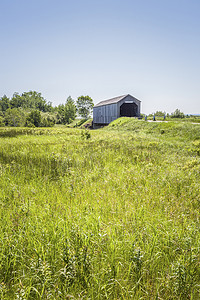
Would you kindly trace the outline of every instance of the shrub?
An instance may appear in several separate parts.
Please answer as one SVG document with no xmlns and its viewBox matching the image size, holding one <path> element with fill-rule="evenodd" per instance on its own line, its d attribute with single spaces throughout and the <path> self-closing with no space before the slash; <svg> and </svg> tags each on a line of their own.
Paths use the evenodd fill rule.
<svg viewBox="0 0 200 300">
<path fill-rule="evenodd" d="M 171 114 L 171 118 L 185 118 L 185 116 L 183 112 L 182 112 L 178 109 L 177 109 Z"/>
<path fill-rule="evenodd" d="M 91 136 L 91 135 L 89 131 L 87 130 L 83 130 L 81 133 L 81 135 L 82 139 L 86 139 L 86 140 L 92 137 Z"/>
<path fill-rule="evenodd" d="M 34 126 L 30 126 L 30 122 L 31 123 L 36 127 L 42 126 L 41 125 L 41 115 L 40 111 L 36 110 L 35 110 L 30 113 L 28 115 L 26 119 L 26 126 L 28 127 L 32 127 Z"/>
</svg>

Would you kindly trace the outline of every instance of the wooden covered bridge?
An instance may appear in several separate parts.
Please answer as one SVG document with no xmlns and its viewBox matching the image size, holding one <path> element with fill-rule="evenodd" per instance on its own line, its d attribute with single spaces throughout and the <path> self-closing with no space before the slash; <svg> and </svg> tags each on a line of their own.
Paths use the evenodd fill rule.
<svg viewBox="0 0 200 300">
<path fill-rule="evenodd" d="M 93 127 L 96 128 L 107 125 L 108 124 L 114 120 L 120 117 L 140 117 L 140 103 L 142 102 L 129 94 L 117 97 L 103 101 L 100 102 L 93 107 Z"/>
</svg>

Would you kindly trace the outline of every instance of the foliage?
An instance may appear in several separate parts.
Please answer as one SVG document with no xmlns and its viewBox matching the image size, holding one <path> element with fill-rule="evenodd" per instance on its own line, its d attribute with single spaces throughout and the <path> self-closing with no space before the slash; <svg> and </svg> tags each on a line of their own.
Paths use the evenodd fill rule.
<svg viewBox="0 0 200 300">
<path fill-rule="evenodd" d="M 148 122 L 121 118 L 104 129 L 89 131 L 91 137 L 87 139 L 80 129 L 59 128 L 0 128 L 0 249 L 0 299 L 127 299 L 199 299 L 199 289 L 199 175 L 200 171 L 199 144 L 200 137 L 199 124 L 172 122 L 164 123 Z M 165 130 L 165 134 L 160 134 L 160 129 Z"/>
<path fill-rule="evenodd" d="M 1 115 L 0 117 L 0 127 L 4 127 L 5 126 L 4 119 Z"/>
<path fill-rule="evenodd" d="M 55 125 L 56 121 L 56 120 L 55 116 L 49 113 L 43 113 L 41 121 L 41 127 L 53 127 Z"/>
<path fill-rule="evenodd" d="M 5 112 L 9 107 L 10 109 L 10 102 L 9 98 L 5 95 L 4 96 L 0 98 L 0 111 Z"/>
<path fill-rule="evenodd" d="M 65 124 L 68 124 L 74 120 L 75 120 L 76 116 L 76 109 L 77 111 L 76 106 L 74 100 L 69 96 L 66 101 L 65 106 L 64 112 Z"/>
<path fill-rule="evenodd" d="M 166 120 L 167 117 L 168 121 L 170 116 L 169 113 L 168 113 L 161 111 L 157 111 L 152 113 L 150 114 L 149 114 L 147 119 L 149 120 L 153 120 L 154 115 L 156 119 L 157 120 Z"/>
<path fill-rule="evenodd" d="M 178 109 L 177 109 L 171 114 L 171 118 L 182 118 L 180 119 L 185 118 L 185 116 L 183 112 L 182 112 Z"/>
<path fill-rule="evenodd" d="M 41 93 L 39 93 L 35 91 L 28 91 L 30 92 L 25 92 L 20 95 L 18 93 L 14 93 L 14 94 L 10 102 L 11 107 L 21 107 L 25 109 L 32 109 L 41 111 L 45 112 L 50 111 L 52 106 L 50 102 L 46 102 L 46 100 L 42 97 Z"/>
<path fill-rule="evenodd" d="M 56 116 L 57 122 L 55 123 L 60 124 L 65 124 L 65 108 L 64 104 L 60 104 L 60 106 L 59 104 L 56 110 Z"/>
<path fill-rule="evenodd" d="M 83 118 L 87 119 L 89 116 L 91 112 L 94 105 L 92 98 L 88 96 L 80 96 L 79 98 L 78 96 L 77 102 L 77 106 L 78 114 Z"/>
<path fill-rule="evenodd" d="M 75 103 L 71 96 L 69 96 L 66 101 L 65 105 L 62 104 L 58 105 L 57 112 L 57 123 L 60 124 L 68 124 L 75 120 L 76 116 L 76 111 L 77 111 Z"/>
<path fill-rule="evenodd" d="M 53 127 L 55 123 L 55 119 L 52 115 L 48 113 L 44 113 L 42 116 L 40 112 L 41 111 L 35 110 L 33 111 L 32 111 L 27 115 L 26 122 L 26 127 Z"/>
<path fill-rule="evenodd" d="M 6 126 L 16 127 L 23 126 L 24 126 L 25 120 L 25 115 L 23 111 L 19 108 L 12 108 L 14 109 L 8 108 L 5 113 L 4 122 Z"/>
<path fill-rule="evenodd" d="M 26 107 L 27 109 L 25 98 L 20 95 L 20 94 L 16 92 L 12 95 L 14 96 L 10 99 L 10 104 L 11 108 L 20 108 L 24 107 L 22 108 Z"/>
<path fill-rule="evenodd" d="M 158 116 L 163 117 L 167 114 L 164 112 L 160 111 L 156 111 L 154 114 L 154 115 L 160 117 Z"/>
<path fill-rule="evenodd" d="M 31 111 L 28 115 L 26 119 L 26 126 L 31 127 L 40 127 L 41 125 L 41 115 L 40 111 L 36 110 L 32 110 L 34 111 Z"/>
<path fill-rule="evenodd" d="M 86 139 L 86 140 L 91 138 L 91 134 L 90 134 L 89 130 L 85 130 L 87 129 L 83 130 L 81 133 L 82 139 Z"/>
<path fill-rule="evenodd" d="M 80 127 L 82 128 L 91 129 L 93 128 L 93 120 L 94 119 L 90 118 L 88 119 L 84 122 L 82 123 Z"/>
<path fill-rule="evenodd" d="M 80 127 L 86 122 L 87 122 L 88 119 L 80 119 L 78 121 L 77 119 L 76 125 L 75 123 L 74 127 Z"/>
</svg>

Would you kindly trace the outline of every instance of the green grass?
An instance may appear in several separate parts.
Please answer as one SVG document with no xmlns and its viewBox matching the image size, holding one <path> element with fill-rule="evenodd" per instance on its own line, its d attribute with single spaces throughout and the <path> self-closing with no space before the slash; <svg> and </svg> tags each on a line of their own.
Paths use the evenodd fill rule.
<svg viewBox="0 0 200 300">
<path fill-rule="evenodd" d="M 73 122 L 67 125 L 68 128 L 76 128 L 81 127 L 85 124 L 87 124 L 89 120 L 93 120 L 91 119 L 75 119 Z"/>
<path fill-rule="evenodd" d="M 1 218 L 0 241 L 0 299 L 199 299 L 199 248 L 200 142 L 199 125 L 176 123 L 150 123 L 122 117 L 102 130 L 90 131 L 90 136 L 86 136 L 83 130 L 66 128 L 36 129 L 19 129 L 0 128 L 0 214 Z"/>
</svg>

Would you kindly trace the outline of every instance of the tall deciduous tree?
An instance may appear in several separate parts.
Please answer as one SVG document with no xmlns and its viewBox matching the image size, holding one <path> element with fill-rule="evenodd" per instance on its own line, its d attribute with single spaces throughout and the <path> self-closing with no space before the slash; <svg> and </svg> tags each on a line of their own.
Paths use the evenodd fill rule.
<svg viewBox="0 0 200 300">
<path fill-rule="evenodd" d="M 182 112 L 178 109 L 177 109 L 171 114 L 171 118 L 185 118 L 185 116 L 183 112 Z"/>
<path fill-rule="evenodd" d="M 64 117 L 65 123 L 69 124 L 70 122 L 71 121 L 75 119 L 76 115 L 77 108 L 76 107 L 75 103 L 71 96 L 69 96 L 66 101 L 64 109 Z"/>
<path fill-rule="evenodd" d="M 92 98 L 88 96 L 80 96 L 79 98 L 78 96 L 77 102 L 77 106 L 78 114 L 83 118 L 87 119 L 89 116 L 91 112 L 94 105 Z"/>
<path fill-rule="evenodd" d="M 60 124 L 69 124 L 70 122 L 71 121 L 75 119 L 76 115 L 76 111 L 77 111 L 75 103 L 71 96 L 69 96 L 66 101 L 65 105 L 63 104 L 58 105 L 57 112 L 57 122 Z"/>
<path fill-rule="evenodd" d="M 59 104 L 57 108 L 56 107 L 57 112 L 56 116 L 57 122 L 56 120 L 57 124 L 63 124 L 65 123 L 64 116 L 64 111 L 65 107 L 64 104 Z"/>
<path fill-rule="evenodd" d="M 42 96 L 41 93 L 39 93 L 35 91 L 28 91 L 30 92 L 25 92 L 20 95 L 21 94 L 15 93 L 14 93 L 12 98 L 10 101 L 11 108 L 17 108 L 21 107 L 25 109 L 34 109 L 39 110 L 43 112 L 46 112 L 51 111 L 52 107 L 51 102 L 47 102 Z"/>
<path fill-rule="evenodd" d="M 5 125 L 10 126 L 18 127 L 20 126 L 24 126 L 25 121 L 25 117 L 24 113 L 21 109 L 17 108 L 12 108 L 14 109 L 8 108 L 5 113 L 5 117 L 4 119 Z"/>
<path fill-rule="evenodd" d="M 3 113 L 4 112 L 9 108 L 10 108 L 10 100 L 5 94 L 4 96 L 0 98 L 0 109 Z"/>
</svg>

